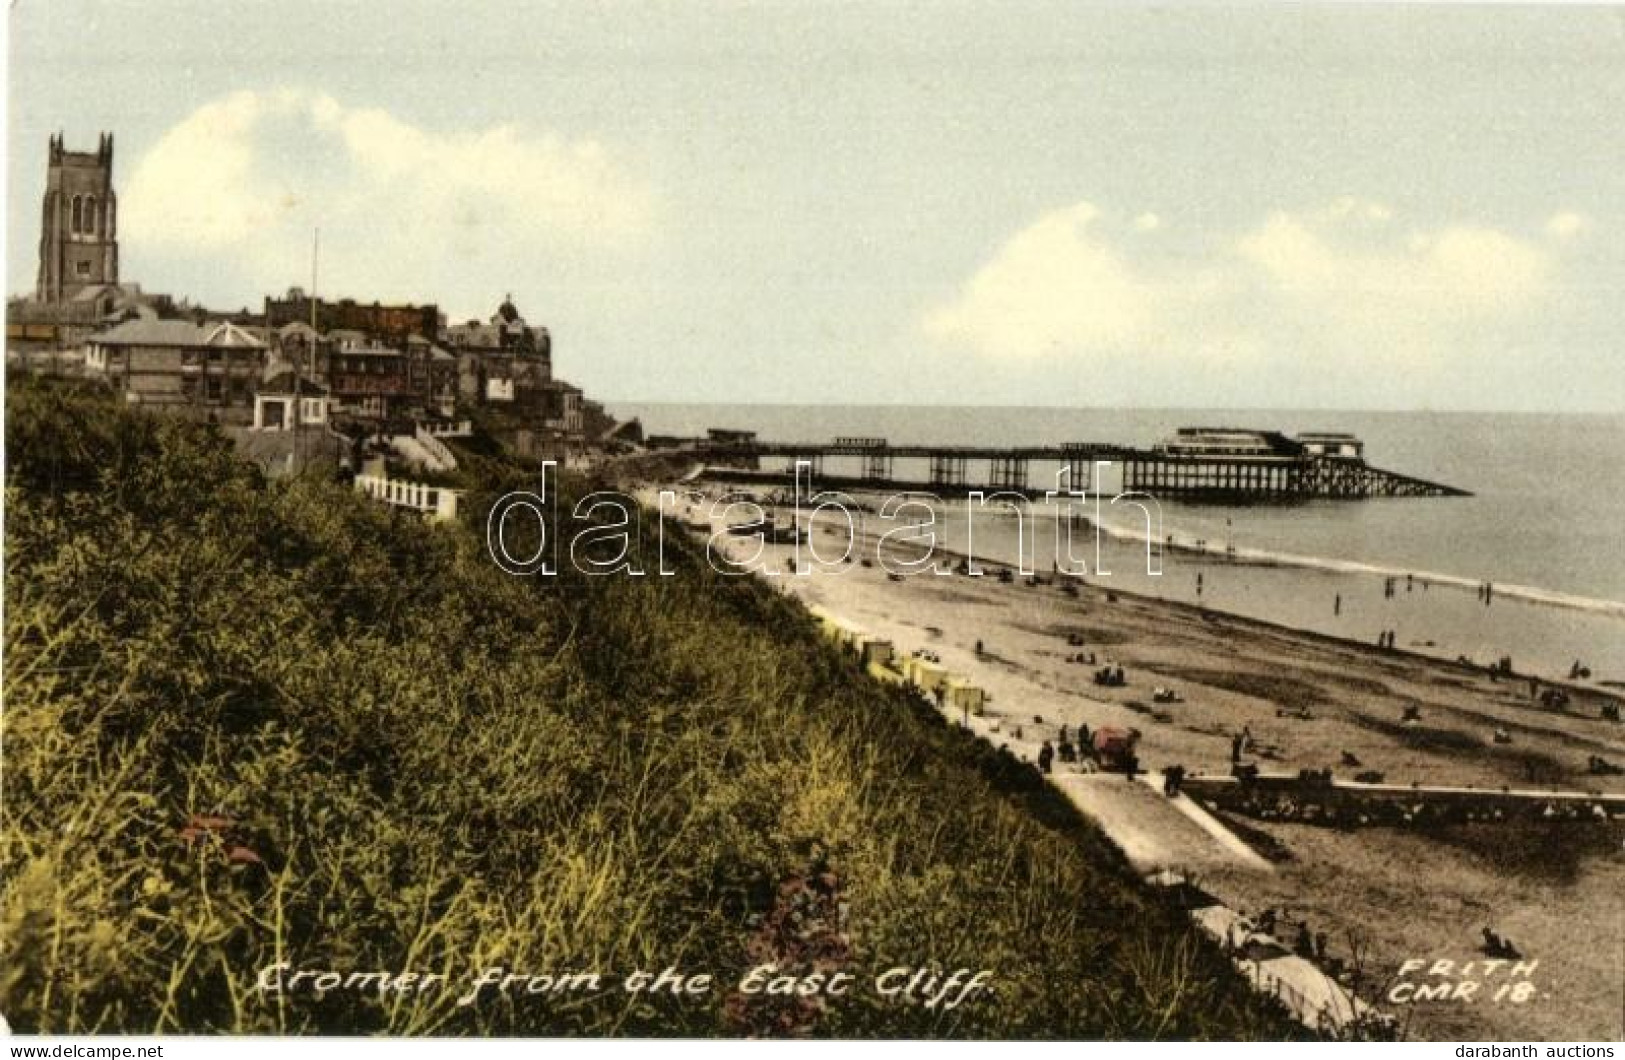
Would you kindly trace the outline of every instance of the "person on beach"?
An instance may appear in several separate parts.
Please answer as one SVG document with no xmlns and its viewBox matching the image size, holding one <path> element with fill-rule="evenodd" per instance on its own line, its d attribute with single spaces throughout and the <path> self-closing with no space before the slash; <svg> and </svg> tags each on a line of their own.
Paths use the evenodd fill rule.
<svg viewBox="0 0 1625 1060">
<path fill-rule="evenodd" d="M 1243 737 L 1239 732 L 1232 737 L 1231 758 L 1232 764 L 1239 764 L 1241 757 L 1243 746 Z"/>
<path fill-rule="evenodd" d="M 1042 744 L 1037 759 L 1040 771 L 1045 774 L 1051 774 L 1054 755 L 1054 751 L 1049 741 L 1045 740 Z"/>
<path fill-rule="evenodd" d="M 1341 594 L 1334 594 L 1334 616 L 1339 616 L 1341 612 Z"/>
<path fill-rule="evenodd" d="M 1313 941 L 1305 923 L 1300 923 L 1295 937 L 1293 949 L 1296 955 L 1307 959 L 1314 956 Z"/>
</svg>

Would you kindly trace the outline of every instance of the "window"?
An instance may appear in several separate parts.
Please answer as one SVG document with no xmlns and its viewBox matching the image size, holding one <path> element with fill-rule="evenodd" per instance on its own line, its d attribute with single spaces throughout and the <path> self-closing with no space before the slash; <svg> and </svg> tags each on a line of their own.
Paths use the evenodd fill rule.
<svg viewBox="0 0 1625 1060">
<path fill-rule="evenodd" d="M 79 261 L 75 263 L 75 274 L 79 277 L 89 277 L 91 270 L 89 261 Z"/>
<path fill-rule="evenodd" d="M 83 213 L 83 200 L 78 196 L 74 196 L 72 200 L 70 228 L 70 232 L 74 234 L 80 233 L 82 229 Z"/>
</svg>

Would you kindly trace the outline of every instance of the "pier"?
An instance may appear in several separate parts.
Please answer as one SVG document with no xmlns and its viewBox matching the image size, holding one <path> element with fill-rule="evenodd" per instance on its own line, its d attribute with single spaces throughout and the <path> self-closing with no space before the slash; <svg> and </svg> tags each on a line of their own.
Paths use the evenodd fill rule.
<svg viewBox="0 0 1625 1060">
<path fill-rule="evenodd" d="M 1314 498 L 1443 497 L 1471 495 L 1459 488 L 1371 466 L 1365 461 L 1363 443 L 1352 435 L 1319 433 L 1290 437 L 1279 432 L 1220 428 L 1182 428 L 1175 436 L 1149 449 L 1092 441 L 1033 446 L 1002 447 L 914 444 L 894 445 L 880 437 L 838 437 L 826 443 L 763 441 L 750 432 L 713 430 L 706 439 L 677 443 L 713 464 L 708 473 L 790 482 L 799 463 L 806 463 L 819 487 L 946 492 L 1013 492 L 1031 496 L 1050 490 L 1105 490 L 1097 475 L 1103 464 L 1115 471 L 1117 493 L 1142 492 L 1155 496 L 1242 502 L 1283 501 Z M 923 477 L 899 477 L 899 462 L 912 462 L 925 471 Z M 783 461 L 783 468 L 764 467 L 764 461 Z"/>
</svg>

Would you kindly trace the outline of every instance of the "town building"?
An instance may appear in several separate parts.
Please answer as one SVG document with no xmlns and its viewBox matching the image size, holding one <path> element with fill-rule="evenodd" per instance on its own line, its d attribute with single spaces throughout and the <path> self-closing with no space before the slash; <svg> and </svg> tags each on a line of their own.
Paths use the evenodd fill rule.
<svg viewBox="0 0 1625 1060">
<path fill-rule="evenodd" d="M 301 427 L 325 427 L 329 421 L 329 389 L 322 384 L 286 369 L 280 369 L 259 384 L 254 396 L 253 429 L 264 431 L 286 431 Z"/>
<path fill-rule="evenodd" d="M 112 180 L 113 136 L 104 132 L 95 152 L 67 151 L 61 134 L 49 138 L 36 287 L 32 296 L 7 300 L 6 343 L 8 354 L 21 357 L 35 352 L 78 349 L 92 332 L 132 316 L 161 317 L 174 315 L 174 304 L 167 296 L 146 294 L 137 284 L 120 282 L 117 231 L 117 202 Z"/>
<path fill-rule="evenodd" d="M 547 389 L 552 380 L 551 341 L 547 328 L 528 325 L 508 295 L 486 323 L 473 320 L 446 328 L 446 341 L 458 362 L 459 397 L 471 403 L 513 405 L 544 417 Z"/>
<path fill-rule="evenodd" d="M 264 326 L 274 329 L 293 323 L 312 325 L 321 333 L 339 330 L 360 332 L 370 338 L 386 344 L 404 343 L 412 334 L 432 340 L 438 336 L 441 325 L 438 308 L 434 305 L 359 303 L 351 299 L 330 302 L 306 295 L 302 288 L 290 288 L 285 298 L 277 299 L 267 296 L 264 301 Z"/>
<path fill-rule="evenodd" d="M 553 376 L 549 329 L 528 323 L 508 295 L 488 320 L 446 326 L 437 306 L 323 299 L 294 286 L 282 297 L 265 296 L 263 314 L 243 309 L 224 312 L 146 292 L 120 278 L 112 134 L 103 133 L 95 151 L 68 151 L 60 134 L 49 139 L 37 282 L 33 296 L 8 302 L 7 354 L 28 365 L 103 379 L 131 403 L 160 408 L 207 410 L 225 422 L 253 426 L 262 442 L 293 426 L 357 419 L 379 421 L 454 421 L 462 410 L 489 409 L 488 428 L 521 452 L 571 458 L 618 428 L 600 404 L 587 401 L 580 388 Z"/>
<path fill-rule="evenodd" d="M 199 325 L 189 321 L 136 318 L 90 336 L 86 346 L 85 367 L 87 375 L 104 379 L 130 403 L 144 406 L 215 411 L 224 419 L 249 420 L 267 355 L 267 344 L 249 332 L 230 323 Z"/>
<path fill-rule="evenodd" d="M 118 285 L 117 203 L 112 183 L 113 136 L 103 132 L 95 152 L 67 151 L 60 134 L 49 139 L 47 181 L 44 197 L 36 301 L 53 305 L 70 300 L 84 288 Z"/>
<path fill-rule="evenodd" d="M 359 417 L 377 419 L 405 415 L 414 404 L 419 391 L 414 387 L 412 359 L 406 347 L 388 345 L 356 330 L 338 329 L 328 333 L 318 345 L 316 377 L 325 381 L 330 388 L 336 411 Z"/>
</svg>

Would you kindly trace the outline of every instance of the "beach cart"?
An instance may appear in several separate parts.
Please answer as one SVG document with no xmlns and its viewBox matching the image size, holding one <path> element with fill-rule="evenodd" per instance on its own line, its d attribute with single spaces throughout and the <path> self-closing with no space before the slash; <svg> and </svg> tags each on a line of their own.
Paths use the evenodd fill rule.
<svg viewBox="0 0 1625 1060">
<path fill-rule="evenodd" d="M 1139 730 L 1114 727 L 1102 727 L 1094 731 L 1091 738 L 1091 749 L 1094 757 L 1101 769 L 1111 771 L 1127 771 L 1131 765 L 1137 765 L 1137 745 L 1140 735 Z"/>
</svg>

